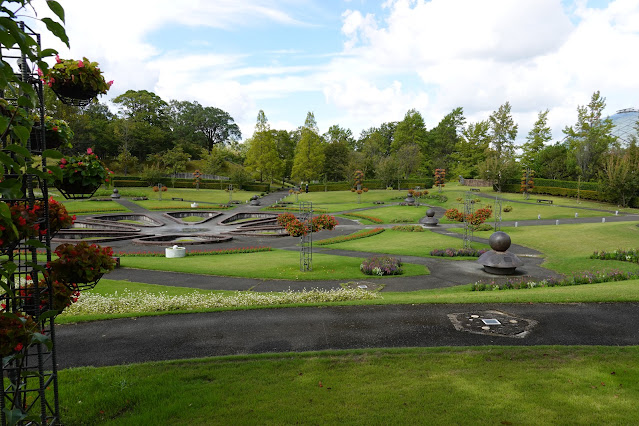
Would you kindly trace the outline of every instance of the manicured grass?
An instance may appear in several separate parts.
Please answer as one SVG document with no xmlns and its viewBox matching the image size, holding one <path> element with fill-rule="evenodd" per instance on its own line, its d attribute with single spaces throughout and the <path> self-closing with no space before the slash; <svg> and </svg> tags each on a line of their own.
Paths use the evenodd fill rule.
<svg viewBox="0 0 639 426">
<path fill-rule="evenodd" d="M 406 256 L 415 256 L 430 257 L 429 252 L 435 249 L 463 248 L 463 239 L 443 235 L 428 231 L 424 232 L 409 232 L 395 231 L 388 229 L 382 233 L 366 238 L 323 246 L 323 248 L 385 253 Z M 488 248 L 488 245 L 477 243 L 471 245 L 476 249 Z"/>
<path fill-rule="evenodd" d="M 61 197 L 56 199 L 63 204 L 69 213 L 79 215 L 84 214 L 108 213 L 113 212 L 129 212 L 129 209 L 113 201 L 102 201 L 80 200 L 66 200 Z"/>
<path fill-rule="evenodd" d="M 329 255 L 316 253 L 313 256 L 313 271 L 299 272 L 299 253 L 281 250 L 275 250 L 268 252 L 248 253 L 220 256 L 194 256 L 174 259 L 135 257 L 121 257 L 121 263 L 123 267 L 226 276 L 266 279 L 309 280 L 346 280 L 375 278 L 361 273 L 359 267 L 363 259 Z M 404 276 L 424 275 L 430 273 L 424 266 L 409 264 L 404 264 Z"/>
<path fill-rule="evenodd" d="M 384 223 L 389 224 L 398 223 L 396 224 L 409 223 L 418 223 L 420 218 L 425 217 L 428 206 L 421 206 L 417 207 L 413 206 L 389 206 L 385 207 L 380 207 L 363 211 L 357 213 L 374 217 L 381 219 Z"/>
<path fill-rule="evenodd" d="M 224 357 L 97 368 L 78 368 L 59 371 L 62 420 L 69 425 L 104 424 L 134 425 L 147 424 L 179 424 L 200 425 L 221 424 L 412 424 L 423 422 L 433 424 L 636 424 L 639 420 L 636 402 L 639 398 L 639 348 L 582 346 L 449 348 L 381 349 Z"/>
<path fill-rule="evenodd" d="M 604 250 L 609 251 L 621 248 L 639 248 L 639 228 L 636 222 L 626 222 L 612 223 L 579 224 L 551 226 L 537 226 L 510 228 L 501 229 L 509 234 L 513 243 L 526 246 L 544 252 L 546 259 L 543 266 L 561 273 L 570 273 L 588 270 L 619 269 L 625 271 L 639 271 L 639 265 L 633 263 L 610 260 L 603 261 L 588 258 L 596 250 Z M 491 232 L 478 232 L 476 236 L 488 238 Z"/>
</svg>

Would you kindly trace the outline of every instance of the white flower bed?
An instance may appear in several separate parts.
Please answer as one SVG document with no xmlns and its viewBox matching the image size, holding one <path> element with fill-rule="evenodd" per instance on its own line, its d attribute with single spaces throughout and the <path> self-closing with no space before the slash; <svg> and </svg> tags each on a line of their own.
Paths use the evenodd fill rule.
<svg viewBox="0 0 639 426">
<path fill-rule="evenodd" d="M 214 293 L 203 293 L 193 292 L 189 294 L 177 296 L 171 296 L 165 293 L 153 294 L 146 291 L 139 291 L 133 292 L 126 289 L 121 293 L 102 295 L 83 292 L 76 303 L 67 308 L 62 315 L 104 314 L 154 312 L 181 310 L 188 310 L 227 307 L 264 306 L 305 303 L 332 302 L 352 300 L 378 299 L 382 297 L 377 293 L 359 289 L 322 290 L 318 289 L 305 290 L 298 292 L 288 291 L 277 293 L 237 292 L 233 297 Z"/>
</svg>

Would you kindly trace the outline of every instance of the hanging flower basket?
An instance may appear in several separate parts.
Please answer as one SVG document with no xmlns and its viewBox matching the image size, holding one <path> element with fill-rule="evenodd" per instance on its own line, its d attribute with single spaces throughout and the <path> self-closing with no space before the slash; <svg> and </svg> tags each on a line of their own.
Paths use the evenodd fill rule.
<svg viewBox="0 0 639 426">
<path fill-rule="evenodd" d="M 0 312 L 0 358 L 2 358 L 13 355 L 21 351 L 30 344 L 33 336 L 37 331 L 38 326 L 32 317 L 18 314 L 14 314 L 6 312 Z"/>
<path fill-rule="evenodd" d="M 94 244 L 89 244 L 83 241 L 75 245 L 71 244 L 61 244 L 56 248 L 55 253 L 59 258 L 46 264 L 49 271 L 49 278 L 54 281 L 59 281 L 72 290 L 85 290 L 94 288 L 104 273 L 112 271 L 116 267 L 116 262 L 113 258 L 113 250 L 109 247 L 104 247 Z"/>
<path fill-rule="evenodd" d="M 38 236 L 41 231 L 39 215 L 41 211 L 40 205 L 36 204 L 31 208 L 26 202 L 19 202 L 8 205 L 11 216 L 10 222 L 4 216 L 0 216 L 0 251 L 4 254 L 12 251 L 20 241 Z"/>
<path fill-rule="evenodd" d="M 90 147 L 86 153 L 79 156 L 62 158 L 58 165 L 62 171 L 62 180 L 56 181 L 55 185 L 65 198 L 70 199 L 83 199 L 90 198 L 102 184 L 109 181 L 111 172 L 98 157 Z"/>
<path fill-rule="evenodd" d="M 87 199 L 93 196 L 97 190 L 102 185 L 98 184 L 88 184 L 86 185 L 81 182 L 70 182 L 66 180 L 55 182 L 55 186 L 66 199 Z"/>
<path fill-rule="evenodd" d="M 60 229 L 66 228 L 70 228 L 76 220 L 76 216 L 69 214 L 66 208 L 63 204 L 56 201 L 51 197 L 49 199 L 49 228 L 51 239 L 58 233 Z M 36 205 L 42 206 L 44 202 L 42 201 L 36 201 Z"/>
<path fill-rule="evenodd" d="M 58 281 L 52 281 L 50 288 L 46 277 L 40 280 L 37 287 L 31 280 L 27 275 L 27 283 L 19 292 L 21 302 L 21 310 L 27 314 L 35 317 L 40 314 L 49 310 L 57 310 L 59 315 L 64 309 L 76 301 L 80 294 L 76 285 L 67 286 Z M 51 293 L 52 302 L 50 305 L 49 293 Z M 39 294 L 39 298 L 35 295 Z"/>
<path fill-rule="evenodd" d="M 43 82 L 49 86 L 63 103 L 70 105 L 85 107 L 99 94 L 106 94 L 113 82 L 114 81 L 106 82 L 98 66 L 98 62 L 91 62 L 85 57 L 81 60 L 64 60 L 56 56 L 56 63 L 53 67 L 49 69 L 46 75 L 38 70 Z"/>
</svg>

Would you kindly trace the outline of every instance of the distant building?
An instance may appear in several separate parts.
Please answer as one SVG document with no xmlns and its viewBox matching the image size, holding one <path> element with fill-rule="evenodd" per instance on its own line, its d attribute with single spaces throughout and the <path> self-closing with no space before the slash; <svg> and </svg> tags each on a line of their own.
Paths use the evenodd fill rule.
<svg viewBox="0 0 639 426">
<path fill-rule="evenodd" d="M 639 118 L 639 109 L 628 108 L 617 111 L 614 115 L 609 117 L 612 121 L 614 125 L 612 132 L 613 135 L 618 137 L 618 141 L 623 145 L 629 144 L 634 136 L 639 144 L 639 133 L 637 130 Z"/>
</svg>

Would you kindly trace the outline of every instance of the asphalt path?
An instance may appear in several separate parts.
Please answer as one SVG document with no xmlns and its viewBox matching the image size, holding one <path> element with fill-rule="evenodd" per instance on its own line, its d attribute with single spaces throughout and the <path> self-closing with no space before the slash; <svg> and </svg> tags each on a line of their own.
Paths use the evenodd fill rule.
<svg viewBox="0 0 639 426">
<path fill-rule="evenodd" d="M 622 346 L 639 344 L 639 303 L 589 303 L 585 304 L 489 304 L 393 305 L 249 310 L 117 319 L 56 327 L 57 357 L 59 368 L 87 366 L 101 366 L 228 355 L 375 348 L 506 345 L 522 346 L 539 345 L 603 345 Z M 480 314 L 488 310 L 502 312 L 518 318 L 537 322 L 528 335 L 521 338 L 472 333 L 456 330 L 448 314 Z"/>
</svg>

